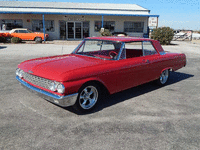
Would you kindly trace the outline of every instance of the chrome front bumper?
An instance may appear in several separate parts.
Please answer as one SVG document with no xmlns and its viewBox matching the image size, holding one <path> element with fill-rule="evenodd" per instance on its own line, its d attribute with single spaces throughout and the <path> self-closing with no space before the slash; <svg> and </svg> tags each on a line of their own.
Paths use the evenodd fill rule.
<svg viewBox="0 0 200 150">
<path fill-rule="evenodd" d="M 35 87 L 31 85 L 19 78 L 19 76 L 16 76 L 16 78 L 21 84 L 21 85 L 32 92 L 36 93 L 36 94 L 45 99 L 60 106 L 65 107 L 74 105 L 77 99 L 78 93 L 71 94 L 66 96 L 62 96 L 56 95 L 40 89 Z"/>
</svg>

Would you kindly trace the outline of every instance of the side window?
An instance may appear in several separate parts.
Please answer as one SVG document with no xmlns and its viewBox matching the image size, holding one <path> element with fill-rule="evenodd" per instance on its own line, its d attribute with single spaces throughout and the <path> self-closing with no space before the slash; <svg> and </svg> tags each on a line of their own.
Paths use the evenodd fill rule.
<svg viewBox="0 0 200 150">
<path fill-rule="evenodd" d="M 18 30 L 18 33 L 27 33 L 27 31 L 25 30 Z"/>
<path fill-rule="evenodd" d="M 125 51 L 126 59 L 132 58 L 139 57 L 143 56 L 142 46 L 142 42 L 128 42 L 130 43 L 125 43 Z"/>
<path fill-rule="evenodd" d="M 143 56 L 152 55 L 157 53 L 157 52 L 150 41 L 143 41 Z"/>
<path fill-rule="evenodd" d="M 18 33 L 18 30 L 16 30 L 12 33 Z"/>
</svg>

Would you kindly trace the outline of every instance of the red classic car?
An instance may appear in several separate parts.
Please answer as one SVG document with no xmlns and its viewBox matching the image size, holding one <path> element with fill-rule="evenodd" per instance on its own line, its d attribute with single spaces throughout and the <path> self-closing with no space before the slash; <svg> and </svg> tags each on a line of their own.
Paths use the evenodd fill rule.
<svg viewBox="0 0 200 150">
<path fill-rule="evenodd" d="M 155 80 L 161 85 L 165 85 L 167 82 L 171 71 L 175 71 L 186 65 L 186 58 L 185 54 L 182 54 L 165 52 L 158 41 L 143 38 L 123 37 L 90 37 L 83 40 L 71 54 L 49 57 L 39 58 L 25 61 L 18 65 L 16 72 L 16 78 L 21 84 L 30 89 L 49 101 L 56 104 L 64 107 L 68 106 L 72 106 L 76 109 L 82 111 L 88 111 L 92 109 L 106 92 L 112 94 L 138 85 Z"/>
</svg>

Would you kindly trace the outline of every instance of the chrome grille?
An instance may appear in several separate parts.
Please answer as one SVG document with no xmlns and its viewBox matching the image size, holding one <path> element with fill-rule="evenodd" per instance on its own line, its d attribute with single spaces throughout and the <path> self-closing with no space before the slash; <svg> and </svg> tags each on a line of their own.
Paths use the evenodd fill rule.
<svg viewBox="0 0 200 150">
<path fill-rule="evenodd" d="M 52 81 L 47 79 L 32 75 L 28 73 L 24 72 L 23 77 L 25 80 L 31 83 L 40 87 L 42 87 L 46 89 L 49 89 L 50 84 L 54 81 Z"/>
</svg>

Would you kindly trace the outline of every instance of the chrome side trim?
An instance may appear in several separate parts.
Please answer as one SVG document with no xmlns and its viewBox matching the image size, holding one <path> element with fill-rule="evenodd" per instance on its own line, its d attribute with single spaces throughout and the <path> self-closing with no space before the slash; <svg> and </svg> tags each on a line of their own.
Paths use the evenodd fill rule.
<svg viewBox="0 0 200 150">
<path fill-rule="evenodd" d="M 50 93 L 41 89 L 35 87 L 31 85 L 19 78 L 19 76 L 16 76 L 16 78 L 21 84 L 21 85 L 32 92 L 33 92 L 43 98 L 47 100 L 60 106 L 65 107 L 74 105 L 77 99 L 78 95 L 78 93 L 71 94 L 66 96 L 61 96 Z"/>
</svg>

